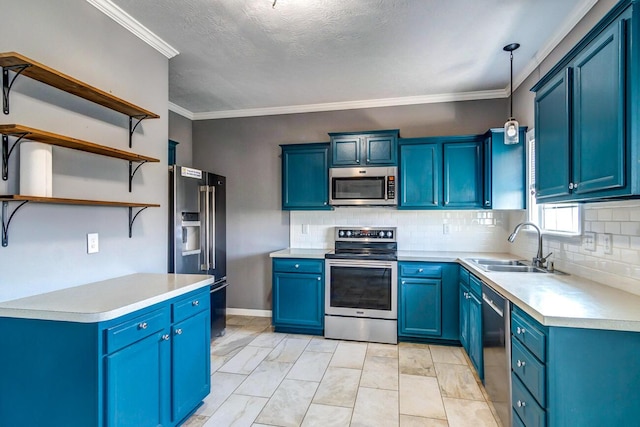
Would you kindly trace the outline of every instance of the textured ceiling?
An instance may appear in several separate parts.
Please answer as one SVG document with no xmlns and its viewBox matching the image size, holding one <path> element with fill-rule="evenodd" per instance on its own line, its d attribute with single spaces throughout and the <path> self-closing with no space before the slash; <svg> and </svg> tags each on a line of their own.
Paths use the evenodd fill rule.
<svg viewBox="0 0 640 427">
<path fill-rule="evenodd" d="M 567 32 L 568 23 L 573 23 L 589 9 L 595 0 L 279 0 L 273 9 L 271 0 L 112 0 L 115 4 L 180 52 L 169 63 L 169 84 L 170 102 L 193 113 L 233 115 L 235 111 L 281 107 L 454 94 L 483 91 L 503 91 L 509 84 L 509 56 L 501 47 L 512 42 L 518 42 L 523 46 L 514 53 L 514 76 L 521 78 L 531 71 L 537 60 Z"/>
</svg>

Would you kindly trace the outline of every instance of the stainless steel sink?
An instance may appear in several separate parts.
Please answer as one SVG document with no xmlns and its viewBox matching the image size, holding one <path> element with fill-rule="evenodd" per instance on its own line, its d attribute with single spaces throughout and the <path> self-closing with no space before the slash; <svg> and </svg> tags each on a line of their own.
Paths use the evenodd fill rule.
<svg viewBox="0 0 640 427">
<path fill-rule="evenodd" d="M 488 259 L 475 258 L 467 260 L 480 266 L 521 266 L 528 265 L 524 261 L 520 260 L 504 260 Z"/>
<path fill-rule="evenodd" d="M 532 273 L 547 273 L 547 270 L 540 268 L 531 266 L 530 264 L 522 260 L 503 260 L 489 259 L 473 258 L 467 260 L 485 271 L 492 272 L 509 272 Z"/>
</svg>

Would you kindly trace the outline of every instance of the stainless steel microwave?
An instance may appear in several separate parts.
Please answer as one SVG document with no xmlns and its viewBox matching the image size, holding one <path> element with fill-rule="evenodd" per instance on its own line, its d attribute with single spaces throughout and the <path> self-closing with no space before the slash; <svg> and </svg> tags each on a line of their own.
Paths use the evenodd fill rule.
<svg viewBox="0 0 640 427">
<path fill-rule="evenodd" d="M 397 171 L 397 167 L 359 167 L 355 168 L 330 168 L 329 173 L 329 197 L 330 205 L 335 206 L 397 206 L 396 189 Z"/>
</svg>

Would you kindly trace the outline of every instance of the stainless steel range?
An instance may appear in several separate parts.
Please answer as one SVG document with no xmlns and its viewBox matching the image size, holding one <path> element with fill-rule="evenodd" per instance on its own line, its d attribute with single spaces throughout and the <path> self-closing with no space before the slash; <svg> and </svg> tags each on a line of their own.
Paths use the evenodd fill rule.
<svg viewBox="0 0 640 427">
<path fill-rule="evenodd" d="M 326 278 L 325 289 L 325 337 L 329 338 L 397 344 L 397 251 L 396 228 L 390 227 L 335 227 L 335 250 L 325 255 Z"/>
</svg>

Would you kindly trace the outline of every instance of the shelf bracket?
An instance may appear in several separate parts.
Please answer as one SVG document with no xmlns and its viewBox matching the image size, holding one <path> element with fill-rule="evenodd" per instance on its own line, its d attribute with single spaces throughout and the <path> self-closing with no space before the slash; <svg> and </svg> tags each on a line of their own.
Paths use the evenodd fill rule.
<svg viewBox="0 0 640 427">
<path fill-rule="evenodd" d="M 136 128 L 143 120 L 148 118 L 151 116 L 144 114 L 146 115 L 130 116 L 129 117 L 129 148 L 133 147 L 132 146 L 132 138 Z M 134 119 L 138 121 L 135 124 L 133 123 Z"/>
<path fill-rule="evenodd" d="M 8 137 L 7 133 L 2 135 L 2 179 L 7 182 L 8 178 L 8 164 L 10 156 L 17 145 L 28 133 L 24 133 L 20 134 L 12 134 L 18 138 L 9 149 Z"/>
<path fill-rule="evenodd" d="M 27 200 L 18 205 L 9 216 L 8 213 L 8 207 L 9 201 L 3 201 L 2 204 L 1 221 L 2 219 L 2 247 L 8 247 L 8 230 L 12 219 L 17 211 L 29 201 Z"/>
<path fill-rule="evenodd" d="M 129 238 L 133 237 L 132 236 L 132 230 L 133 224 L 138 215 L 148 207 L 144 207 L 139 210 L 133 216 L 133 207 L 129 207 Z"/>
<path fill-rule="evenodd" d="M 19 75 L 27 68 L 31 66 L 31 64 L 22 64 L 16 65 L 3 67 L 3 111 L 5 115 L 9 115 L 9 95 L 14 82 Z M 16 73 L 10 81 L 9 77 L 9 72 L 10 70 Z"/>
<path fill-rule="evenodd" d="M 129 192 L 132 192 L 132 184 L 133 178 L 139 169 L 143 164 L 149 162 L 146 160 L 142 160 L 138 166 L 137 166 L 134 170 L 132 165 L 133 161 L 129 161 Z"/>
</svg>

